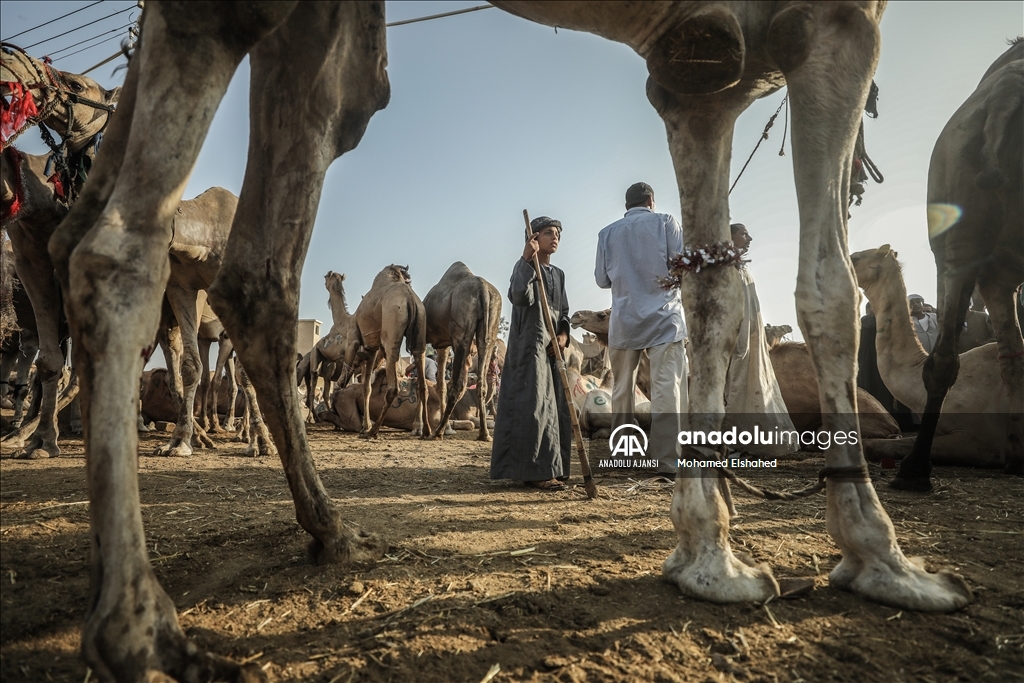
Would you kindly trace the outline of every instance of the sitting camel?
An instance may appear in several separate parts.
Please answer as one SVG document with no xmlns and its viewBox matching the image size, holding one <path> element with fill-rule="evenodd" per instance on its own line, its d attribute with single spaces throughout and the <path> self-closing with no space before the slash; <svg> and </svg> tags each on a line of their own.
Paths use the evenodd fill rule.
<svg viewBox="0 0 1024 683">
<path fill-rule="evenodd" d="M 574 312 L 569 322 L 573 328 L 582 328 L 593 335 L 594 341 L 602 347 L 607 352 L 611 308 L 600 311 L 581 310 Z M 645 349 L 641 355 L 636 374 L 636 388 L 640 390 L 646 398 L 650 395 L 650 361 L 648 353 Z M 609 360 L 605 362 L 609 364 L 602 380 L 608 382 L 613 378 Z"/>
<path fill-rule="evenodd" d="M 343 274 L 332 279 L 327 288 L 340 291 L 338 310 L 334 311 L 337 322 L 317 345 L 318 353 L 331 362 L 342 363 L 349 372 L 342 375 L 342 386 L 347 382 L 358 359 L 362 363 L 363 411 L 363 436 L 375 438 L 398 393 L 398 365 L 403 339 L 412 356 L 418 377 L 424 377 L 426 318 L 423 303 L 411 288 L 408 268 L 392 264 L 383 269 L 375 278 L 369 292 L 365 295 L 354 313 L 348 313 L 343 290 Z M 385 360 L 388 388 L 378 419 L 371 424 L 369 408 L 373 371 L 382 355 Z M 425 435 L 431 433 L 425 384 L 417 383 Z"/>
<path fill-rule="evenodd" d="M 438 373 L 441 419 L 433 436 L 440 439 L 456 405 L 461 399 L 467 387 L 467 364 L 474 342 L 477 349 L 475 369 L 477 382 L 480 416 L 486 416 L 486 404 L 489 398 L 487 372 L 495 352 L 502 301 L 500 294 L 494 286 L 482 278 L 474 275 L 463 262 L 454 262 L 422 301 L 426 314 L 426 341 L 438 351 Z M 449 350 L 453 350 L 453 366 L 450 393 L 445 381 Z M 478 441 L 491 441 L 486 419 L 481 419 L 479 428 Z"/>
<path fill-rule="evenodd" d="M 997 451 L 1008 473 L 1024 474 L 1024 342 L 1016 312 L 1015 292 L 1024 279 L 1024 66 L 1024 39 L 1018 37 L 985 73 L 976 90 L 954 114 L 940 134 L 931 157 L 928 180 L 928 216 L 930 244 L 935 258 L 938 283 L 939 337 L 922 371 L 927 398 L 913 452 L 902 461 L 896 477 L 891 483 L 894 488 L 923 491 L 931 490 L 929 452 L 935 460 L 933 440 L 958 384 L 969 380 L 961 375 L 959 344 L 971 295 L 977 286 L 987 305 L 997 341 L 1002 392 L 993 391 L 999 382 L 986 385 L 992 395 L 1006 396 L 1007 423 L 1004 430 L 992 435 L 1002 445 Z"/>
<path fill-rule="evenodd" d="M 385 414 L 383 426 L 408 431 L 415 435 L 423 435 L 423 413 L 420 398 L 420 383 L 417 378 L 399 377 L 397 391 L 387 412 L 383 411 L 383 405 L 388 393 L 388 379 L 385 373 L 377 373 L 372 382 L 369 409 L 372 414 Z M 364 430 L 366 414 L 362 384 L 351 384 L 335 390 L 330 409 L 323 405 L 319 418 L 331 423 L 341 430 L 358 433 Z M 430 404 L 429 414 L 433 420 L 440 420 L 439 384 L 427 381 L 427 388 Z"/>
<path fill-rule="evenodd" d="M 945 397 L 931 449 L 931 460 L 937 464 L 976 467 L 1004 467 L 1012 450 L 1012 443 L 1008 437 L 1011 417 L 1010 392 L 1001 381 L 997 345 L 993 343 L 969 351 L 959 356 L 959 378 Z M 921 371 L 928 357 L 913 328 L 901 268 L 888 244 L 878 248 L 854 253 L 852 259 L 858 280 L 873 308 L 878 324 L 876 347 L 879 371 L 886 386 L 897 400 L 919 413 L 924 410 L 928 395 Z M 910 455 L 915 438 L 870 444 L 875 458 L 887 457 L 902 458 Z"/>
<path fill-rule="evenodd" d="M 59 457 L 57 417 L 60 410 L 70 403 L 77 392 L 77 380 L 59 399 L 57 387 L 64 364 L 59 328 L 62 316 L 62 296 L 54 277 L 54 264 L 48 251 L 48 241 L 68 210 L 68 201 L 81 190 L 86 177 L 79 169 L 90 167 L 96 154 L 96 139 L 106 126 L 110 113 L 120 94 L 120 87 L 109 91 L 88 77 L 59 71 L 5 45 L 0 70 L 0 95 L 11 98 L 11 111 L 16 110 L 23 96 L 13 90 L 14 84 L 23 84 L 43 118 L 27 118 L 12 137 L 4 140 L 0 168 L 2 185 L 0 213 L 14 250 L 16 270 L 34 310 L 39 344 L 39 355 L 36 365 L 41 391 L 38 423 L 28 422 L 5 439 L 5 451 L 22 458 Z M 40 121 L 61 134 L 66 148 L 66 158 L 56 165 L 57 172 L 48 175 L 46 168 L 53 155 L 38 156 L 23 153 L 10 145 L 20 132 Z"/>
<path fill-rule="evenodd" d="M 137 488 L 136 381 L 159 318 L 174 213 L 216 109 L 238 65 L 247 54 L 251 71 L 250 159 L 223 265 L 209 294 L 245 365 L 262 369 L 252 376 L 280 454 L 301 526 L 313 536 L 309 551 L 315 562 L 374 561 L 387 549 L 379 538 L 347 528 L 315 471 L 293 383 L 299 279 L 326 171 L 332 161 L 358 144 L 371 117 L 389 102 L 383 3 L 263 3 L 147 4 L 142 40 L 126 74 L 125 94 L 83 195 L 50 242 L 57 273 L 68 294 L 68 307 L 85 402 L 93 581 L 82 638 L 82 655 L 99 679 L 176 677 L 187 680 L 266 680 L 258 664 L 239 665 L 201 650 L 181 632 L 173 602 L 157 581 L 149 562 Z M 881 2 L 562 3 L 497 0 L 493 4 L 532 21 L 595 33 L 631 46 L 649 65 L 648 98 L 666 124 L 681 200 L 686 246 L 698 248 L 728 240 L 729 161 L 734 120 L 751 102 L 787 84 L 793 113 L 793 157 L 802 225 L 797 305 L 833 430 L 855 430 L 856 291 L 846 249 L 847 189 L 858 125 L 879 53 Z M 899 608 L 939 611 L 962 608 L 972 597 L 964 581 L 949 573 L 930 574 L 905 558 L 869 479 L 860 447 L 848 444 L 827 450 L 827 523 L 844 557 L 830 575 L 832 585 Z M 662 570 L 687 595 L 716 602 L 767 601 L 781 592 L 767 565 L 748 567 L 732 553 L 728 539 L 728 512 L 717 473 L 687 470 L 677 479 L 671 514 L 680 542 Z M 723 414 L 725 372 L 741 319 L 739 274 L 717 265 L 684 276 L 681 283 L 694 356 L 690 409 L 694 428 L 716 429 Z"/>
</svg>

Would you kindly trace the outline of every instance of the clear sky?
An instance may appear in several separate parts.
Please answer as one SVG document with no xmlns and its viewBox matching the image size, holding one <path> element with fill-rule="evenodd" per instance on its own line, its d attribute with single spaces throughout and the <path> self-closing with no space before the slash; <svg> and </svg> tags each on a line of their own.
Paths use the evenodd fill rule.
<svg viewBox="0 0 1024 683">
<path fill-rule="evenodd" d="M 624 190 L 639 179 L 655 187 L 658 210 L 679 216 L 679 202 L 663 124 L 645 98 L 646 66 L 631 49 L 595 36 L 537 25 L 493 9 L 388 29 L 390 105 L 374 116 L 359 147 L 335 162 L 328 172 L 313 238 L 303 271 L 300 317 L 331 322 L 323 276 L 330 270 L 345 272 L 350 304 L 355 307 L 378 271 L 392 262 L 410 266 L 414 289 L 423 297 L 453 261 L 460 260 L 505 293 L 514 260 L 522 253 L 524 208 L 563 221 L 563 241 L 552 261 L 565 271 L 571 310 L 608 308 L 611 294 L 593 284 L 593 266 L 598 231 L 622 215 Z M 882 51 L 876 81 L 880 89 L 879 119 L 865 121 L 867 151 L 885 176 L 884 185 L 869 184 L 862 206 L 852 209 L 850 248 L 854 251 L 889 243 L 899 252 L 909 289 L 935 304 L 935 268 L 927 240 L 925 201 L 929 155 L 940 130 L 1012 38 L 1024 33 L 1024 2 L 890 2 L 882 22 Z M 780 158 L 782 115 L 731 196 L 733 219 L 745 223 L 754 239 L 750 255 L 765 323 L 792 325 L 799 339 L 794 302 L 798 224 L 790 151 Z M 185 195 L 188 199 L 217 184 L 238 194 L 246 162 L 248 67 L 243 63 L 219 109 Z M 0 22 L 3 38 L 88 4 L 84 2 L 1 2 Z M 784 94 L 779 92 L 753 105 L 739 120 L 734 140 L 734 178 Z M 109 0 L 12 41 L 25 46 L 135 4 Z M 480 2 L 386 2 L 388 22 L 484 4 Z M 36 57 L 127 23 L 133 10 L 29 50 Z M 82 71 L 117 51 L 117 39 L 55 62 L 60 69 Z M 121 58 L 91 74 L 109 88 L 124 80 Z M 36 136 L 25 134 L 26 151 L 35 151 Z"/>
</svg>

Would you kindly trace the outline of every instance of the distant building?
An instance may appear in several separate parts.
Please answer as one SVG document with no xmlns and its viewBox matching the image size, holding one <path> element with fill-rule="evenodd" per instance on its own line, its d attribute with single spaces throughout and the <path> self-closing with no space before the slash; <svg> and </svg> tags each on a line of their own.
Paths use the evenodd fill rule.
<svg viewBox="0 0 1024 683">
<path fill-rule="evenodd" d="M 321 338 L 321 321 L 314 319 L 297 320 L 297 350 L 299 354 L 305 355 Z"/>
</svg>

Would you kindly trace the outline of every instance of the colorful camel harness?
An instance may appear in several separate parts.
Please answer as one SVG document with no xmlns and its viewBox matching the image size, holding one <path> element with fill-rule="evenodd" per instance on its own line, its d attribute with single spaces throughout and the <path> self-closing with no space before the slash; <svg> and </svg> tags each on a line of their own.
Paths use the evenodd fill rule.
<svg viewBox="0 0 1024 683">
<path fill-rule="evenodd" d="M 4 153 L 24 131 L 33 126 L 38 126 L 43 140 L 53 152 L 47 163 L 46 174 L 58 199 L 69 206 L 77 197 L 78 190 L 85 180 L 114 106 L 83 97 L 71 90 L 62 72 L 52 67 L 48 56 L 40 62 L 30 57 L 21 48 L 4 42 L 0 51 L 3 66 L 0 86 L 2 109 L 0 113 L 0 141 Z M 77 103 L 108 112 L 103 128 L 86 148 L 76 153 L 68 153 L 66 140 L 74 127 L 74 107 Z M 4 223 L 16 217 L 22 206 L 23 190 L 20 175 L 20 155 L 13 153 L 16 197 L 12 204 L 4 209 L 2 219 Z M 68 124 L 62 143 L 58 145 L 44 122 L 59 106 L 64 106 Z M 20 73 L 35 74 L 35 82 L 25 82 Z M 36 98 L 34 91 L 41 93 Z"/>
</svg>

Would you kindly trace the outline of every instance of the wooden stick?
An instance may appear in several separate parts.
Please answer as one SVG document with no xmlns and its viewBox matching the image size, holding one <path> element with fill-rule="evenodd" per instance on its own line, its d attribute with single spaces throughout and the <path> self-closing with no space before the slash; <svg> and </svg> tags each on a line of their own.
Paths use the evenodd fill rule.
<svg viewBox="0 0 1024 683">
<path fill-rule="evenodd" d="M 597 488 L 593 480 L 592 473 L 587 456 L 577 413 L 571 396 L 565 363 L 561 348 L 557 342 L 557 338 L 546 295 L 543 276 L 539 260 L 538 253 L 533 256 L 533 264 L 537 279 L 542 310 L 554 351 L 557 366 L 561 375 L 562 385 L 570 415 L 586 492 L 589 500 L 597 497 Z M 532 238 L 533 233 L 528 212 L 525 208 L 523 214 L 526 225 L 526 236 L 528 240 Z"/>
</svg>

